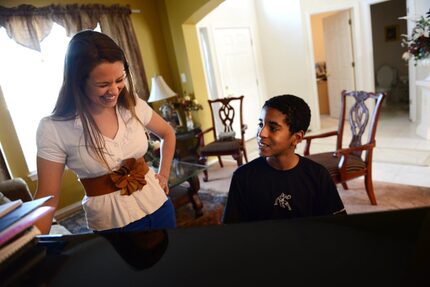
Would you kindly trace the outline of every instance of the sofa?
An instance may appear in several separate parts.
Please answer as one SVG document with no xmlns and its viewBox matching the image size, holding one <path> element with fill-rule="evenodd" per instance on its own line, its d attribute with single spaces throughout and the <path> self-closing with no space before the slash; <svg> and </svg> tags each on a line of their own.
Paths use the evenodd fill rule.
<svg viewBox="0 0 430 287">
<path fill-rule="evenodd" d="M 5 201 L 9 201 L 7 200 L 14 201 L 20 199 L 24 202 L 30 201 L 34 199 L 33 198 L 25 181 L 21 178 L 16 178 L 14 179 L 10 179 L 0 182 L 0 192 L 5 198 L 2 199 Z"/>
</svg>

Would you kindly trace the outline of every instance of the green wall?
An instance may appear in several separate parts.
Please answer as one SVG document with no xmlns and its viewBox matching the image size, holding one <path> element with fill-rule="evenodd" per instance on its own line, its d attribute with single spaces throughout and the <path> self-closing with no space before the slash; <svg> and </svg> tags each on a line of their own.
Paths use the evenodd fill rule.
<svg viewBox="0 0 430 287">
<path fill-rule="evenodd" d="M 171 35 L 178 71 L 174 76 L 176 77 L 175 83 L 179 82 L 180 73 L 185 73 L 188 80 L 187 83 L 181 83 L 183 91 L 194 94 L 196 98 L 203 106 L 203 111 L 198 111 L 196 120 L 200 125 L 203 131 L 212 125 L 207 99 L 208 97 L 207 85 L 198 38 L 198 32 L 196 28 L 196 23 L 219 5 L 224 0 L 185 0 L 181 1 L 169 0 L 165 0 L 164 3 Z M 206 142 L 213 139 L 212 133 L 205 135 Z"/>
</svg>

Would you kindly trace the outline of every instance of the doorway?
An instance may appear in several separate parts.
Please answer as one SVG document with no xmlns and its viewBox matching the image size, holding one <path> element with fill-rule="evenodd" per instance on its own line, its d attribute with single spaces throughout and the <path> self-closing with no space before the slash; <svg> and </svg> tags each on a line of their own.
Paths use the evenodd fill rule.
<svg viewBox="0 0 430 287">
<path fill-rule="evenodd" d="M 311 26 L 313 45 L 313 50 L 315 65 L 319 107 L 321 115 L 327 115 L 333 118 L 338 118 L 340 113 L 341 95 L 341 91 L 345 89 L 350 90 L 354 90 L 356 86 L 355 79 L 354 48 L 352 38 L 352 33 L 351 10 L 342 10 L 316 14 L 311 16 Z"/>
<path fill-rule="evenodd" d="M 406 0 L 394 0 L 370 5 L 370 9 L 373 44 L 373 57 L 375 81 L 375 91 L 380 92 L 386 92 L 387 96 L 384 102 L 381 117 L 394 117 L 401 118 L 406 121 L 411 118 L 409 95 L 409 75 L 408 64 L 400 57 L 405 50 L 401 45 L 401 35 L 407 34 L 407 21 L 399 18 L 407 15 Z"/>
<path fill-rule="evenodd" d="M 257 53 L 254 44 L 253 21 L 253 13 L 246 13 L 241 10 L 252 11 L 253 7 L 248 1 L 225 1 L 199 22 L 198 27 L 199 31 L 200 45 L 202 52 L 206 78 L 208 85 L 209 98 L 214 99 L 228 97 L 233 97 L 244 96 L 243 107 L 243 120 L 247 127 L 245 134 L 245 140 L 249 140 L 255 138 L 257 130 L 257 123 L 261 107 L 261 90 L 257 67 Z M 233 17 L 228 17 L 225 15 L 236 15 L 242 11 L 243 12 L 240 20 Z M 237 112 L 240 106 L 232 106 Z M 235 130 L 240 130 L 240 127 L 236 125 Z M 220 127 L 220 124 L 215 123 L 216 128 Z M 246 9 L 242 8 L 245 4 Z M 238 4 L 244 4 L 239 7 Z"/>
</svg>

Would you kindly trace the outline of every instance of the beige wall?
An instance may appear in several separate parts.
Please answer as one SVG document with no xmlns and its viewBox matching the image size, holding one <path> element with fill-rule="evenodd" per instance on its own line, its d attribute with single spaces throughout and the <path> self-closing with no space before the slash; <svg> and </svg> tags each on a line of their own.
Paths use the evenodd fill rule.
<svg viewBox="0 0 430 287">
<path fill-rule="evenodd" d="M 326 62 L 325 48 L 324 37 L 323 20 L 324 18 L 334 14 L 337 12 L 329 12 L 325 13 L 321 13 L 317 14 L 311 16 L 312 43 L 313 46 L 314 60 L 315 63 L 322 62 Z M 327 81 L 322 81 L 317 81 L 317 90 L 318 96 L 319 110 L 320 114 L 330 114 L 328 95 L 328 90 Z"/>
<path fill-rule="evenodd" d="M 224 0 L 185 0 L 181 1 L 171 0 L 165 0 L 168 22 L 170 29 L 170 35 L 172 40 L 174 53 L 176 57 L 177 71 L 175 75 L 175 83 L 181 84 L 181 92 L 193 93 L 198 101 L 203 105 L 203 111 L 199 111 L 197 121 L 203 130 L 211 126 L 211 121 L 209 112 L 209 107 L 207 102 L 208 96 L 207 86 L 204 71 L 196 25 L 199 21 Z M 180 83 L 180 76 L 184 72 L 188 82 L 184 83 Z M 205 139 L 210 140 L 211 134 Z"/>
<path fill-rule="evenodd" d="M 324 43 L 323 22 L 323 18 L 335 14 L 335 12 L 329 12 L 327 13 L 322 13 L 316 14 L 311 16 L 311 20 L 312 38 L 313 43 L 314 61 L 315 63 L 320 62 L 325 62 L 325 48 Z"/>
<path fill-rule="evenodd" d="M 266 94 L 270 96 L 287 93 L 296 95 L 304 99 L 310 107 L 313 115 L 319 115 L 319 109 L 317 97 L 317 90 L 312 58 L 309 56 L 314 53 L 310 48 L 307 32 L 304 24 L 306 19 L 303 14 L 303 0 L 280 1 L 274 0 L 256 0 L 256 11 L 261 43 L 262 64 L 266 88 Z M 319 116 L 312 116 L 310 126 L 311 131 L 320 129 L 320 121 Z"/>
</svg>

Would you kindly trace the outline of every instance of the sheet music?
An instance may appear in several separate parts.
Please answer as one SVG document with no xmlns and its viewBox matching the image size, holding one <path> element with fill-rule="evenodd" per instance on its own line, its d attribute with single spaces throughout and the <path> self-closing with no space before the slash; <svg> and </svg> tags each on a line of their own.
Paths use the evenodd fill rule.
<svg viewBox="0 0 430 287">
<path fill-rule="evenodd" d="M 47 201 L 53 197 L 54 196 L 47 196 L 45 197 L 26 202 L 22 203 L 18 208 L 16 208 L 7 214 L 0 218 L 0 232 L 1 232 L 34 210 L 41 206 Z"/>
<path fill-rule="evenodd" d="M 19 236 L 14 240 L 0 249 L 0 263 L 4 262 L 5 260 L 11 256 L 26 244 L 32 240 L 36 235 L 40 235 L 41 233 L 39 229 L 35 226 L 31 226 L 20 236 Z"/>
<path fill-rule="evenodd" d="M 0 218 L 1 218 L 9 213 L 18 207 L 22 205 L 22 200 L 18 199 L 20 200 L 17 200 L 5 203 L 1 205 L 0 206 Z"/>
</svg>

